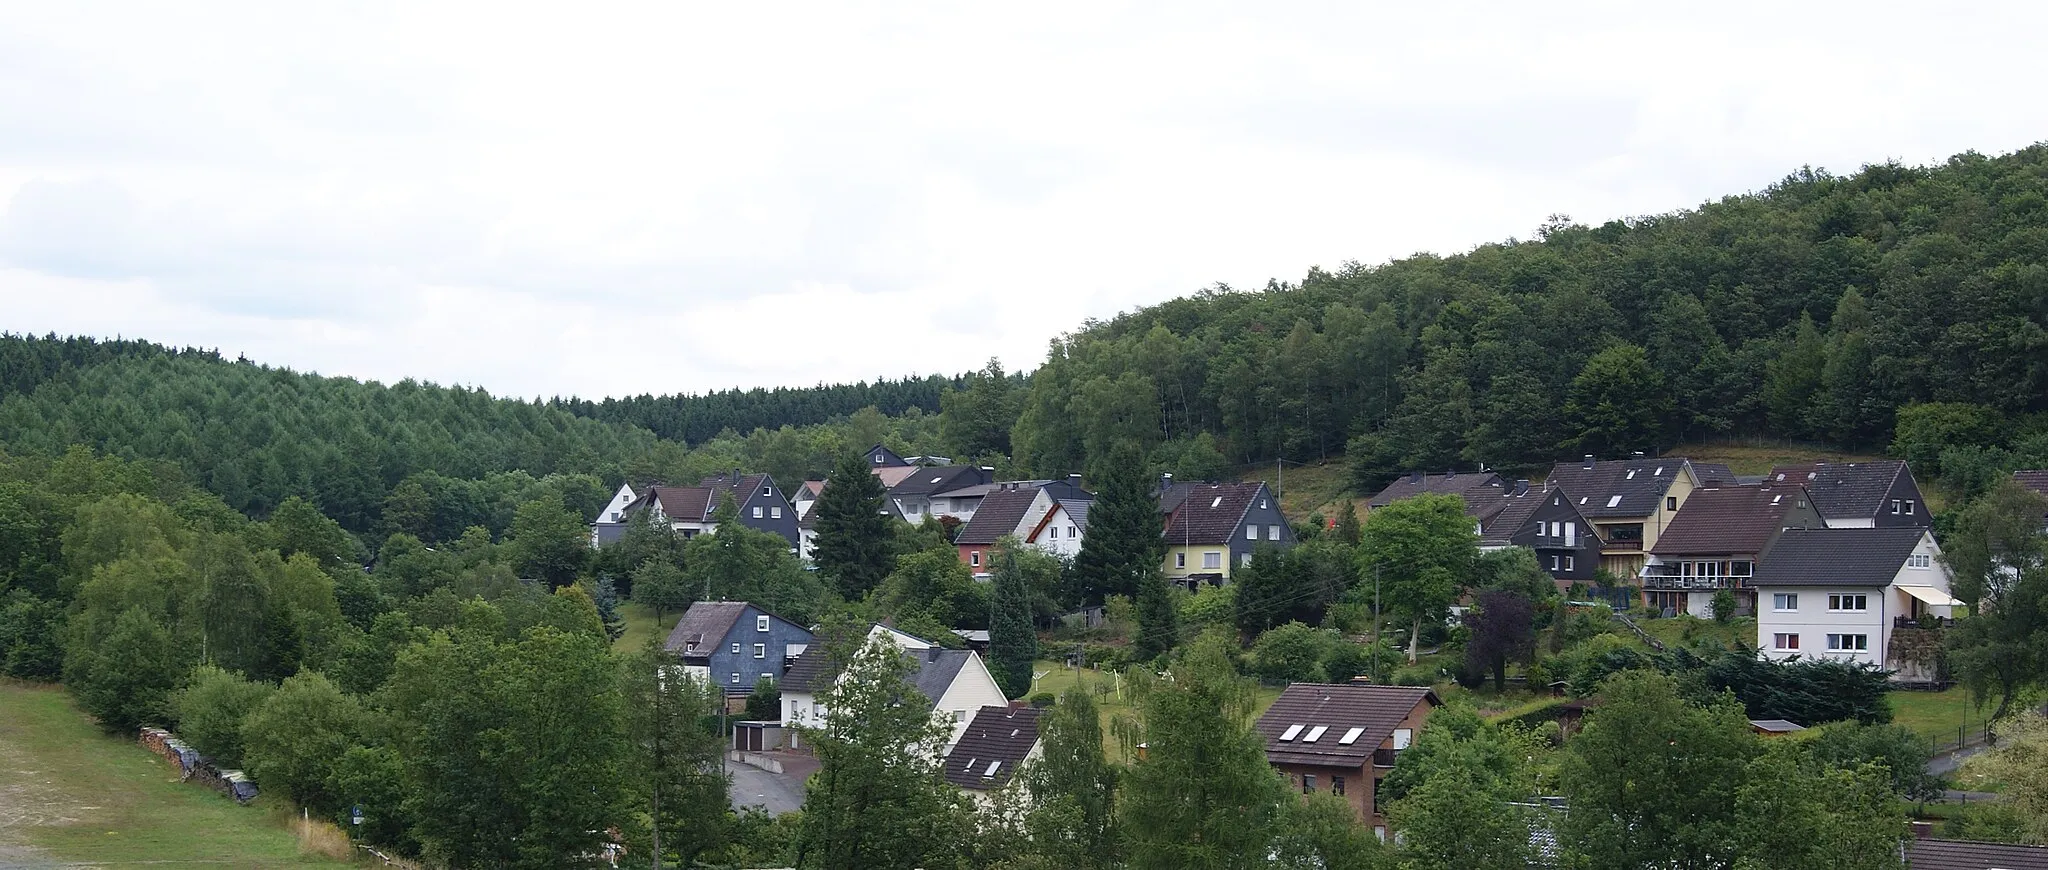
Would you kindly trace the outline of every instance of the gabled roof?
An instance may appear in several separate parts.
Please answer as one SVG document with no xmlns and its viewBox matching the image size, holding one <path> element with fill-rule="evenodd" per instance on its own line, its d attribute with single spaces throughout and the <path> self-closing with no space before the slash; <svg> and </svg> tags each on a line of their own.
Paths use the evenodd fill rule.
<svg viewBox="0 0 2048 870">
<path fill-rule="evenodd" d="M 1398 500 L 1428 493 L 1463 496 L 1492 487 L 1502 487 L 1502 479 L 1493 472 L 1480 472 L 1429 474 L 1417 471 L 1407 474 L 1391 483 L 1368 501 L 1368 508 L 1380 508 Z"/>
<path fill-rule="evenodd" d="M 808 496 L 812 501 L 821 495 L 825 484 L 824 480 L 804 480 L 799 484 L 797 492 L 801 496 Z"/>
<path fill-rule="evenodd" d="M 1035 484 L 1018 484 L 1017 488 L 996 490 L 986 494 L 973 516 L 957 533 L 954 540 L 955 545 L 992 544 L 1004 535 L 1018 534 L 1018 528 L 1041 493 Z"/>
<path fill-rule="evenodd" d="M 685 655 L 706 655 L 715 650 L 749 607 L 747 602 L 718 602 L 700 601 L 692 604 L 671 631 L 664 647 L 672 652 Z"/>
<path fill-rule="evenodd" d="M 1546 481 L 1550 486 L 1566 489 L 1575 495 L 1577 508 L 1589 519 L 1648 517 L 1655 512 L 1674 479 L 1683 474 L 1696 474 L 1688 460 L 1678 457 L 1665 458 L 1556 463 Z"/>
<path fill-rule="evenodd" d="M 937 467 L 914 467 L 911 473 L 889 489 L 888 496 L 892 499 L 911 497 L 927 497 L 932 494 L 987 482 L 986 473 L 978 466 L 941 466 Z"/>
<path fill-rule="evenodd" d="M 1038 741 L 1040 721 L 1044 711 L 1038 708 L 1016 708 L 986 705 L 977 711 L 945 760 L 943 774 L 948 781 L 963 788 L 986 790 L 999 788 L 1012 778 Z"/>
<path fill-rule="evenodd" d="M 1353 768 L 1364 766 L 1400 723 L 1420 704 L 1440 705 L 1440 701 L 1430 688 L 1376 685 L 1296 683 L 1289 685 L 1254 726 L 1264 739 L 1267 758 L 1270 763 L 1323 765 Z"/>
<path fill-rule="evenodd" d="M 1760 554 L 1769 546 L 1773 536 L 1785 527 L 1787 516 L 1807 495 L 1799 486 L 1718 487 L 1694 490 L 1650 551 L 1654 555 L 1729 554 Z"/>
<path fill-rule="evenodd" d="M 1270 498 L 1262 482 L 1192 485 L 1169 518 L 1164 534 L 1167 544 L 1228 544 L 1236 535 L 1244 517 L 1255 501 L 1261 498 Z"/>
<path fill-rule="evenodd" d="M 1899 477 L 1910 473 L 1905 462 L 1896 460 L 1879 460 L 1867 462 L 1834 463 L 1822 462 L 1806 465 L 1780 466 L 1773 468 L 1767 479 L 1771 484 L 1800 484 L 1806 487 L 1814 506 L 1825 519 L 1871 519 L 1885 509 L 1888 495 Z"/>
<path fill-rule="evenodd" d="M 1880 527 L 1872 528 L 1787 529 L 1756 568 L 1750 586 L 1815 585 L 1868 586 L 1889 586 L 1928 531 L 1918 527 Z"/>
<path fill-rule="evenodd" d="M 627 511 L 635 511 L 646 506 L 651 501 L 659 505 L 661 512 L 672 522 L 702 522 L 716 509 L 717 503 L 713 498 L 714 490 L 704 487 L 652 486 L 629 506 Z"/>
<path fill-rule="evenodd" d="M 2048 847 L 2011 844 L 2003 844 L 1929 838 L 1909 840 L 1906 845 L 1907 866 L 1912 870 L 2048 870 Z"/>
<path fill-rule="evenodd" d="M 900 455 L 882 443 L 877 443 L 864 452 L 864 456 L 870 468 L 903 467 L 911 464 Z"/>
<path fill-rule="evenodd" d="M 1037 541 L 1046 527 L 1055 523 L 1063 516 L 1079 531 L 1085 534 L 1092 501 L 1084 500 L 1063 500 L 1055 499 L 1052 507 L 1025 536 L 1026 541 Z"/>
<path fill-rule="evenodd" d="M 976 658 L 977 654 L 969 650 L 954 650 L 934 646 L 930 649 L 905 651 L 904 655 L 916 662 L 916 670 L 911 679 L 913 686 L 928 699 L 935 703 L 942 698 L 971 659 Z"/>
<path fill-rule="evenodd" d="M 873 475 L 879 479 L 885 489 L 891 488 L 907 479 L 912 475 L 924 469 L 912 466 L 905 465 L 903 466 L 883 466 L 872 469 Z"/>
<path fill-rule="evenodd" d="M 1193 492 L 1196 487 L 1206 485 L 1198 483 L 1169 483 L 1161 488 L 1158 498 L 1160 514 L 1171 514 L 1184 502 L 1189 494 Z"/>
<path fill-rule="evenodd" d="M 703 479 L 698 486 L 725 492 L 734 492 L 736 506 L 745 504 L 751 496 L 763 488 L 775 488 L 772 479 L 768 474 L 745 474 L 736 476 L 723 473 Z M 712 506 L 715 511 L 715 499 Z"/>
<path fill-rule="evenodd" d="M 829 685 L 834 675 L 823 649 L 823 644 L 814 642 L 802 653 L 790 660 L 789 665 L 781 680 L 780 687 L 784 692 L 796 692 L 815 693 Z"/>
<path fill-rule="evenodd" d="M 1508 546 L 1513 544 L 1513 537 L 1529 524 L 1536 513 L 1554 498 L 1561 499 L 1564 506 L 1577 513 L 1576 502 L 1560 488 L 1529 487 L 1518 481 L 1514 486 L 1505 486 L 1499 492 L 1483 493 L 1468 497 L 1468 502 L 1479 499 L 1492 499 L 1499 503 L 1491 512 L 1491 517 L 1484 517 L 1481 511 L 1468 506 L 1468 513 L 1481 518 L 1479 544 L 1486 546 Z M 1601 545 L 1594 527 L 1584 521 L 1581 513 L 1576 532 L 1580 537 L 1592 539 L 1591 545 L 1597 547 Z"/>
<path fill-rule="evenodd" d="M 1742 478 L 1734 473 L 1727 464 L 1692 461 L 1690 465 L 1698 482 L 1703 485 L 1718 483 L 1724 486 L 1743 484 Z"/>
</svg>

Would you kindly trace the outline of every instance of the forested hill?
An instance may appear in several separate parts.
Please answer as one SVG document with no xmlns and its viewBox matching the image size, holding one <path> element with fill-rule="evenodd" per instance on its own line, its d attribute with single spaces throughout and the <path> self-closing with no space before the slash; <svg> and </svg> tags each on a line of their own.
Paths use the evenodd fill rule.
<svg viewBox="0 0 2048 870">
<path fill-rule="evenodd" d="M 964 378 L 933 375 L 922 378 L 878 379 L 873 383 L 821 384 L 811 387 L 712 391 L 701 395 L 644 395 L 595 401 L 579 399 L 556 399 L 553 404 L 580 416 L 647 428 L 661 437 L 695 443 L 709 440 L 722 431 L 749 432 L 756 429 L 822 424 L 872 406 L 886 415 L 895 416 L 914 408 L 934 415 L 941 410 L 940 397 L 948 390 L 963 387 Z"/>
<path fill-rule="evenodd" d="M 1555 217 L 1530 240 L 1490 244 L 1458 256 L 1417 256 L 1371 267 L 1354 264 L 1255 292 L 1211 291 L 1138 310 L 1068 336 L 1035 374 L 1011 436 L 1018 465 L 1037 474 L 1072 467 L 1111 444 L 1137 441 L 1170 458 L 1208 439 L 1233 463 L 1334 457 L 1347 451 L 1360 477 L 1475 462 L 1532 468 L 1562 456 L 1656 449 L 1682 439 L 1735 435 L 1819 441 L 1860 448 L 1890 446 L 1900 406 L 1936 401 L 1919 430 L 1968 442 L 1999 442 L 2041 430 L 2048 391 L 2048 148 L 2039 145 L 1993 159 L 1970 152 L 1933 167 L 1875 165 L 1844 178 L 1805 169 L 1759 193 L 1730 197 L 1687 211 L 1588 227 Z"/>
</svg>

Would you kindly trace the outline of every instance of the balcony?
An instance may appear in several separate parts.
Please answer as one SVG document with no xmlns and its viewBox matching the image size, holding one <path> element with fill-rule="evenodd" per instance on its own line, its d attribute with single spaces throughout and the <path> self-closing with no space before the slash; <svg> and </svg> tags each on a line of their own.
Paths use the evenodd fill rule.
<svg viewBox="0 0 2048 870">
<path fill-rule="evenodd" d="M 1895 629 L 1920 629 L 1939 630 L 1952 628 L 1954 620 L 1949 618 L 1929 616 L 1925 616 L 1916 618 L 1903 616 L 1893 617 L 1893 625 Z"/>
<path fill-rule="evenodd" d="M 1646 572 L 1640 578 L 1643 588 L 1657 590 L 1678 590 L 1711 591 L 1725 589 L 1738 589 L 1747 588 L 1748 577 L 1710 576 L 1687 576 Z"/>
<path fill-rule="evenodd" d="M 1389 768 L 1394 767 L 1399 754 L 1397 750 L 1382 748 L 1374 751 L 1372 763 L 1374 767 L 1383 768 Z"/>
</svg>

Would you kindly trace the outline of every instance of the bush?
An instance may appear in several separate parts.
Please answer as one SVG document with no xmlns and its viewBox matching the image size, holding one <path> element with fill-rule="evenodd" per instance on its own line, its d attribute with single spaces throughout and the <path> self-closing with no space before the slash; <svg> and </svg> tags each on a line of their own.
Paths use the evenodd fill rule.
<svg viewBox="0 0 2048 870">
<path fill-rule="evenodd" d="M 261 705 L 276 688 L 268 684 L 250 681 L 238 674 L 208 665 L 195 668 L 187 686 L 173 695 L 171 703 L 176 716 L 178 735 L 202 754 L 224 768 L 240 768 L 243 764 L 243 742 L 244 724 L 250 713 Z"/>
<path fill-rule="evenodd" d="M 344 754 L 354 745 L 365 716 L 358 701 L 316 672 L 306 671 L 290 678 L 249 716 L 244 733 L 247 768 L 265 790 L 279 790 L 301 804 L 324 812 L 339 809 L 326 783 Z"/>
<path fill-rule="evenodd" d="M 1322 682 L 1328 678 L 1323 663 L 1339 642 L 1334 632 L 1312 628 L 1299 622 L 1290 622 L 1262 633 L 1252 647 L 1253 671 L 1262 677 L 1293 682 Z"/>
<path fill-rule="evenodd" d="M 1725 624 L 1736 616 L 1737 602 L 1733 592 L 1727 589 L 1721 589 L 1714 593 L 1711 600 L 1712 615 L 1714 620 L 1719 623 Z"/>
<path fill-rule="evenodd" d="M 1050 692 L 1041 691 L 1034 693 L 1029 696 L 1029 702 L 1032 707 L 1037 708 L 1048 708 L 1053 706 L 1056 702 L 1056 696 Z"/>
<path fill-rule="evenodd" d="M 780 719 L 780 710 L 781 694 L 777 682 L 763 675 L 747 698 L 745 715 L 751 721 L 774 721 Z"/>
</svg>

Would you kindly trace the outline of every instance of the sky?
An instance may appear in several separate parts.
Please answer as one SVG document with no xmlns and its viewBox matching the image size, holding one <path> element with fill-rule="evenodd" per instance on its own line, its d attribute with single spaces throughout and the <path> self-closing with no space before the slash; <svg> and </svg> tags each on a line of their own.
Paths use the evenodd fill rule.
<svg viewBox="0 0 2048 870">
<path fill-rule="evenodd" d="M 1845 174 L 1873 161 L 1937 162 L 1966 149 L 1996 155 L 2048 138 L 2044 4 L 1494 4 L 1243 3 L 834 4 L 49 3 L 0 0 L 0 332 L 137 337 L 331 375 L 483 386 L 500 395 L 598 397 L 960 373 L 996 356 L 1011 370 L 1035 367 L 1052 339 L 1084 323 L 1220 283 L 1245 290 L 1327 269 L 1528 236 L 1553 213 L 1588 223 L 1677 210 L 1768 186 L 1806 164 Z"/>
</svg>

